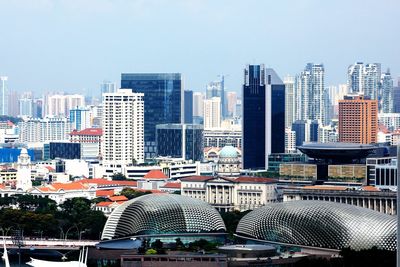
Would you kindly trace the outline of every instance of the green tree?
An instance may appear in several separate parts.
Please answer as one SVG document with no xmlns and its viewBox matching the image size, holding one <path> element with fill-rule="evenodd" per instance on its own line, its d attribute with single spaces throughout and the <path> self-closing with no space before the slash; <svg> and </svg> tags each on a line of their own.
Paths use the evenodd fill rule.
<svg viewBox="0 0 400 267">
<path fill-rule="evenodd" d="M 145 191 L 145 192 L 132 189 L 133 188 L 124 188 L 120 193 L 120 195 L 122 195 L 128 198 L 128 199 L 132 199 L 143 195 L 150 194 L 151 194 L 151 191 Z"/>
<path fill-rule="evenodd" d="M 127 180 L 126 176 L 121 173 L 116 173 L 111 176 L 112 180 Z"/>
<path fill-rule="evenodd" d="M 220 213 L 222 218 L 223 219 L 227 229 L 227 231 L 232 237 L 236 230 L 237 226 L 239 222 L 246 214 L 250 212 L 250 210 L 242 212 L 238 211 L 226 212 L 222 212 Z"/>
<path fill-rule="evenodd" d="M 147 255 L 153 255 L 157 254 L 157 250 L 153 249 L 149 249 L 144 253 Z"/>
</svg>

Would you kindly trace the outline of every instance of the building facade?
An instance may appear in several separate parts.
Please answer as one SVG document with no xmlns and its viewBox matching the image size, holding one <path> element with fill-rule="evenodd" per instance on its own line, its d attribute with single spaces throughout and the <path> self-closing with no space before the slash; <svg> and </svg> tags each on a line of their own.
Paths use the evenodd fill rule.
<svg viewBox="0 0 400 267">
<path fill-rule="evenodd" d="M 184 93 L 184 123 L 187 124 L 192 124 L 193 122 L 193 91 L 189 90 L 185 90 Z"/>
<path fill-rule="evenodd" d="M 129 89 L 121 89 L 114 93 L 107 93 L 103 94 L 103 135 L 102 150 L 103 164 L 112 167 L 121 167 L 121 165 L 129 165 L 137 163 L 144 163 L 144 97 L 143 93 L 134 93 Z"/>
<path fill-rule="evenodd" d="M 63 141 L 68 140 L 68 135 L 71 131 L 71 124 L 67 118 L 53 117 L 46 117 L 42 119 L 36 119 L 28 118 L 28 119 L 18 123 L 19 129 L 19 141 L 22 143 L 47 142 L 52 141 Z"/>
<path fill-rule="evenodd" d="M 268 178 L 254 177 L 244 177 L 232 178 L 222 177 L 200 176 L 194 176 L 181 179 L 181 194 L 193 198 L 199 199 L 208 203 L 215 207 L 217 210 L 226 212 L 236 210 L 241 211 L 252 210 L 270 203 L 276 202 L 278 198 L 276 181 Z"/>
<path fill-rule="evenodd" d="M 378 124 L 378 101 L 369 99 L 362 96 L 346 96 L 344 100 L 339 100 L 339 141 L 342 142 L 352 143 L 369 144 L 377 142 Z"/>
<path fill-rule="evenodd" d="M 242 120 L 243 146 L 243 168 L 248 169 L 265 169 L 268 165 L 268 155 L 271 153 L 283 153 L 285 149 L 285 86 L 273 69 L 265 69 L 264 65 L 248 65 L 245 69 L 244 73 L 243 98 L 243 116 Z"/>
<path fill-rule="evenodd" d="M 144 93 L 144 146 L 145 158 L 151 158 L 156 156 L 156 125 L 160 124 L 177 123 L 181 123 L 183 119 L 183 101 L 184 95 L 181 73 L 123 73 L 121 76 L 121 88 L 130 89 L 135 93 Z"/>
<path fill-rule="evenodd" d="M 203 115 L 204 123 L 204 127 L 205 129 L 209 129 L 220 128 L 221 126 L 222 115 L 221 108 L 221 98 L 219 97 L 212 97 L 212 98 L 204 100 L 203 104 L 203 109 L 204 113 Z"/>
<path fill-rule="evenodd" d="M 183 124 L 162 124 L 156 126 L 156 134 L 157 152 L 157 156 L 177 158 L 182 158 L 188 160 L 201 161 L 203 157 L 203 125 Z"/>
<path fill-rule="evenodd" d="M 72 125 L 72 129 L 80 131 L 91 127 L 91 113 L 89 109 L 87 108 L 83 108 L 78 107 L 71 109 L 69 115 L 69 119 Z"/>
<path fill-rule="evenodd" d="M 238 148 L 241 148 L 242 144 L 242 132 L 240 128 L 240 130 L 230 129 L 214 129 L 210 130 L 204 130 L 203 134 L 204 140 L 204 147 L 212 147 L 223 148 L 224 146 L 231 145 Z"/>
</svg>

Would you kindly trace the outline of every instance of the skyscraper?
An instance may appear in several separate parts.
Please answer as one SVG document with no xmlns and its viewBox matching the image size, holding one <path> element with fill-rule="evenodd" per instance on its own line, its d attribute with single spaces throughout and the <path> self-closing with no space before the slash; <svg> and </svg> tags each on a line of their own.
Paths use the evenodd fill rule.
<svg viewBox="0 0 400 267">
<path fill-rule="evenodd" d="M 177 123 L 181 123 L 183 119 L 183 99 L 184 95 L 181 74 L 179 73 L 132 73 L 134 74 L 123 73 L 121 76 L 121 88 L 132 89 L 132 92 L 139 93 L 144 93 L 144 140 L 145 158 L 148 159 L 156 156 L 156 125 L 160 124 Z"/>
<path fill-rule="evenodd" d="M 4 76 L 1 76 L 0 78 L 1 82 L 0 99 L 0 115 L 8 115 L 8 89 L 6 85 L 7 80 L 8 82 L 8 77 Z"/>
<path fill-rule="evenodd" d="M 103 135 L 102 148 L 103 164 L 107 167 L 119 167 L 144 162 L 144 101 L 143 103 L 144 95 L 141 93 L 134 93 L 129 89 L 121 89 L 114 93 L 103 93 Z"/>
<path fill-rule="evenodd" d="M 184 123 L 187 124 L 192 124 L 193 122 L 193 91 L 189 90 L 184 90 Z"/>
<path fill-rule="evenodd" d="M 237 94 L 236 92 L 227 92 L 226 95 L 227 108 L 227 112 L 226 116 L 228 117 L 232 117 L 235 116 L 236 112 Z"/>
<path fill-rule="evenodd" d="M 296 106 L 296 120 L 317 120 L 321 124 L 326 124 L 325 109 L 325 100 L 324 102 L 325 88 L 324 79 L 325 73 L 323 64 L 308 63 L 305 68 L 300 74 L 296 76 L 295 92 Z"/>
<path fill-rule="evenodd" d="M 210 99 L 214 97 L 220 97 L 221 101 L 221 116 L 223 119 L 226 115 L 226 109 L 227 109 L 225 95 L 225 90 L 224 77 L 225 76 L 221 75 L 221 80 L 217 81 L 211 82 L 207 85 L 206 92 L 206 99 Z"/>
<path fill-rule="evenodd" d="M 381 75 L 381 65 L 378 63 L 369 63 L 365 64 L 362 62 L 356 62 L 356 63 L 348 67 L 348 76 L 347 83 L 349 92 L 353 94 L 360 94 L 371 98 L 372 99 L 377 99 L 378 95 L 379 86 Z"/>
<path fill-rule="evenodd" d="M 284 78 L 285 90 L 285 127 L 289 129 L 294 121 L 296 112 L 295 103 L 295 94 L 294 90 L 295 80 L 293 76 L 287 76 Z"/>
<path fill-rule="evenodd" d="M 400 78 L 399 78 L 397 86 L 393 88 L 393 112 L 398 113 L 400 113 Z"/>
<path fill-rule="evenodd" d="M 393 98 L 393 80 L 390 73 L 390 70 L 386 70 L 388 71 L 384 73 L 381 76 L 381 93 L 382 91 L 381 100 L 381 111 L 384 113 L 389 113 L 393 112 L 394 105 Z"/>
<path fill-rule="evenodd" d="M 345 96 L 344 100 L 339 100 L 339 142 L 345 142 L 366 144 L 377 143 L 378 121 L 378 101 L 369 99 L 368 97 L 354 95 L 352 96 Z"/>
<path fill-rule="evenodd" d="M 186 160 L 201 161 L 203 157 L 203 125 L 173 124 L 164 124 L 162 125 L 157 125 L 156 138 L 157 136 L 157 152 L 158 156 L 169 156 L 175 158 L 182 158 Z"/>
<path fill-rule="evenodd" d="M 348 69 L 348 78 L 347 83 L 349 90 L 349 92 L 355 94 L 359 94 L 359 93 L 363 94 L 364 90 L 364 64 L 361 62 L 357 62 L 354 64 L 349 66 Z"/>
<path fill-rule="evenodd" d="M 204 129 L 208 129 L 219 128 L 221 127 L 221 98 L 219 97 L 212 97 L 211 99 L 207 99 L 203 101 L 204 105 L 203 109 L 204 113 L 203 117 L 204 119 Z"/>
<path fill-rule="evenodd" d="M 109 81 L 104 81 L 100 84 L 100 88 L 101 94 L 107 93 L 111 93 L 116 92 L 117 89 L 116 84 L 116 83 Z"/>
<path fill-rule="evenodd" d="M 273 69 L 265 69 L 264 65 L 247 65 L 244 71 L 243 100 L 243 167 L 246 169 L 266 169 L 268 165 L 268 155 L 272 153 L 284 153 L 285 145 L 285 86 Z"/>
</svg>

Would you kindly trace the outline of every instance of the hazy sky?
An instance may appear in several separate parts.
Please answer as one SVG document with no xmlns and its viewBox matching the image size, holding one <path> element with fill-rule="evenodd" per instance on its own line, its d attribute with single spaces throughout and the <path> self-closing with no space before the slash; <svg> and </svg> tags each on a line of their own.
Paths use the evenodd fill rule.
<svg viewBox="0 0 400 267">
<path fill-rule="evenodd" d="M 115 81 L 120 84 L 120 72 L 181 72 L 184 76 L 186 89 L 203 90 L 208 82 L 216 79 L 219 74 L 229 75 L 226 79 L 227 89 L 239 91 L 243 80 L 243 69 L 245 65 L 263 63 L 275 69 L 281 77 L 301 71 L 307 62 L 324 63 L 326 72 L 326 85 L 342 83 L 346 81 L 347 66 L 355 61 L 381 62 L 383 69 L 390 67 L 394 77 L 400 76 L 400 22 L 399 18 L 400 0 L 303 0 L 148 0 L 0 0 L 0 75 L 9 76 L 9 88 L 21 91 L 30 90 L 38 92 L 47 91 L 64 91 L 92 93 L 99 91 L 99 83 L 105 79 Z"/>
</svg>

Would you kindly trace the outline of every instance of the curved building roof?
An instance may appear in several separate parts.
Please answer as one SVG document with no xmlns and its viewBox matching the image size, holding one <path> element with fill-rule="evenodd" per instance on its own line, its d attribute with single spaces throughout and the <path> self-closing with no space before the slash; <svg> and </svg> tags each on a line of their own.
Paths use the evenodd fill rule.
<svg viewBox="0 0 400 267">
<path fill-rule="evenodd" d="M 242 218 L 237 227 L 237 234 L 241 236 L 266 241 L 295 245 L 317 247 L 332 249 L 341 249 L 346 247 L 350 247 L 357 250 L 362 249 L 367 249 L 375 246 L 383 249 L 392 250 L 396 250 L 396 232 L 397 222 L 396 217 L 368 209 L 346 204 L 332 202 L 316 201 L 290 201 L 292 202 L 276 203 L 254 210 Z"/>
<path fill-rule="evenodd" d="M 231 146 L 224 146 L 221 150 L 219 154 L 219 157 L 222 158 L 238 158 L 238 153 L 235 147 Z"/>
<path fill-rule="evenodd" d="M 349 143 L 307 143 L 297 147 L 300 151 L 308 156 L 308 157 L 316 159 L 330 159 L 342 162 L 351 161 L 355 159 L 361 159 L 366 158 L 369 154 L 373 153 L 377 146 L 372 145 Z"/>
<path fill-rule="evenodd" d="M 200 200 L 184 196 L 171 194 L 148 194 L 128 201 L 116 208 L 109 217 L 103 230 L 102 239 L 112 239 L 138 235 L 176 234 L 181 233 L 204 233 L 225 232 L 226 229 L 223 221 L 217 210 L 207 203 Z"/>
</svg>

